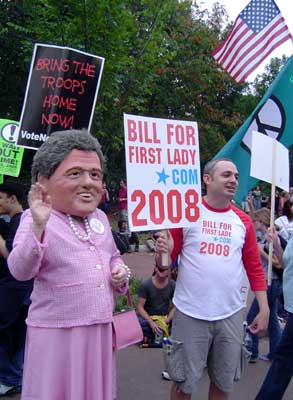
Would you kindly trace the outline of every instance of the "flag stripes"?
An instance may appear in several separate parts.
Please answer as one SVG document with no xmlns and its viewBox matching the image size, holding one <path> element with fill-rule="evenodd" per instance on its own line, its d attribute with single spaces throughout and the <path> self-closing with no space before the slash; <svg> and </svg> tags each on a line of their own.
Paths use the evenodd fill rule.
<svg viewBox="0 0 293 400">
<path fill-rule="evenodd" d="M 260 31 L 254 30 L 251 24 L 246 23 L 242 17 L 243 11 L 237 18 L 229 35 L 219 47 L 212 52 L 214 58 L 238 83 L 242 83 L 257 66 L 277 47 L 292 37 L 284 20 L 280 12 L 265 25 Z"/>
</svg>

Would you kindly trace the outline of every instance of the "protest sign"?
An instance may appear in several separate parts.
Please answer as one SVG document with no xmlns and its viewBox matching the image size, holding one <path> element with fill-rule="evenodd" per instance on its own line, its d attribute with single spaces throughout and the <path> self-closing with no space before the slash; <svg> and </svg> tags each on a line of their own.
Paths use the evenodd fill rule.
<svg viewBox="0 0 293 400">
<path fill-rule="evenodd" d="M 38 149 L 52 132 L 69 129 L 90 129 L 104 62 L 103 58 L 87 53 L 64 47 L 36 44 L 34 50 L 21 118 L 17 146 Z"/>
<path fill-rule="evenodd" d="M 289 190 L 289 178 L 290 173 L 289 162 L 289 150 L 283 145 L 275 139 L 253 130 L 252 141 L 250 175 L 254 177 L 275 185 L 288 192 Z M 273 150 L 275 150 L 275 154 L 273 157 Z"/>
<path fill-rule="evenodd" d="M 273 229 L 274 223 L 275 197 L 275 187 L 276 185 L 286 191 L 289 191 L 289 150 L 275 139 L 256 131 L 252 131 L 251 150 L 251 163 L 250 174 L 254 177 L 265 181 L 271 184 L 270 224 L 270 229 Z M 273 242 L 270 240 L 269 247 L 268 270 L 267 279 L 268 285 L 271 285 L 272 273 Z"/>
<path fill-rule="evenodd" d="M 201 183 L 199 153 L 198 130 L 196 122 L 151 118 L 124 114 L 125 147 L 126 155 L 128 203 L 129 224 L 130 230 L 135 231 L 163 229 L 189 226 L 197 221 L 200 214 L 201 192 Z"/>
<path fill-rule="evenodd" d="M 0 119 L 0 174 L 13 176 L 18 177 L 20 172 L 24 149 L 15 145 L 19 127 L 19 123 L 15 121 L 4 119 Z"/>
</svg>

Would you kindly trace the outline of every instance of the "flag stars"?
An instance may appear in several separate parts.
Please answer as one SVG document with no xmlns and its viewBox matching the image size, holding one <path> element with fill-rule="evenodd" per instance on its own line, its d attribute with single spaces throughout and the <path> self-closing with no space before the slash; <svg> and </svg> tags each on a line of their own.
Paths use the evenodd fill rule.
<svg viewBox="0 0 293 400">
<path fill-rule="evenodd" d="M 244 10 L 240 14 L 241 17 L 248 26 L 256 33 L 260 32 L 267 24 L 279 14 L 279 10 L 275 4 L 270 1 L 266 0 L 263 1 L 259 0 L 252 0 Z"/>
</svg>

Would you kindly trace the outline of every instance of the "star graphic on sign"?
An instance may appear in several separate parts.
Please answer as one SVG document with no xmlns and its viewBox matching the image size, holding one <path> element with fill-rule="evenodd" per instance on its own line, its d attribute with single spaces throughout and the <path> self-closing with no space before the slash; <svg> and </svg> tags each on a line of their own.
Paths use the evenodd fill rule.
<svg viewBox="0 0 293 400">
<path fill-rule="evenodd" d="M 160 172 L 156 172 L 159 177 L 158 183 L 163 182 L 166 186 L 166 179 L 170 177 L 170 176 L 165 173 L 165 169 L 163 168 L 164 169 Z"/>
</svg>

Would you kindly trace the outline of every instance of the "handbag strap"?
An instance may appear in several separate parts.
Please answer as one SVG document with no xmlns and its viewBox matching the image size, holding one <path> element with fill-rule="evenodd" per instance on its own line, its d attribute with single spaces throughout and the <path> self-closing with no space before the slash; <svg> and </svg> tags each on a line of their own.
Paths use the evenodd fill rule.
<svg viewBox="0 0 293 400">
<path fill-rule="evenodd" d="M 132 297 L 131 296 L 130 290 L 128 287 L 127 291 L 126 296 L 127 294 L 127 299 L 128 307 L 131 308 L 133 307 Z"/>
</svg>

